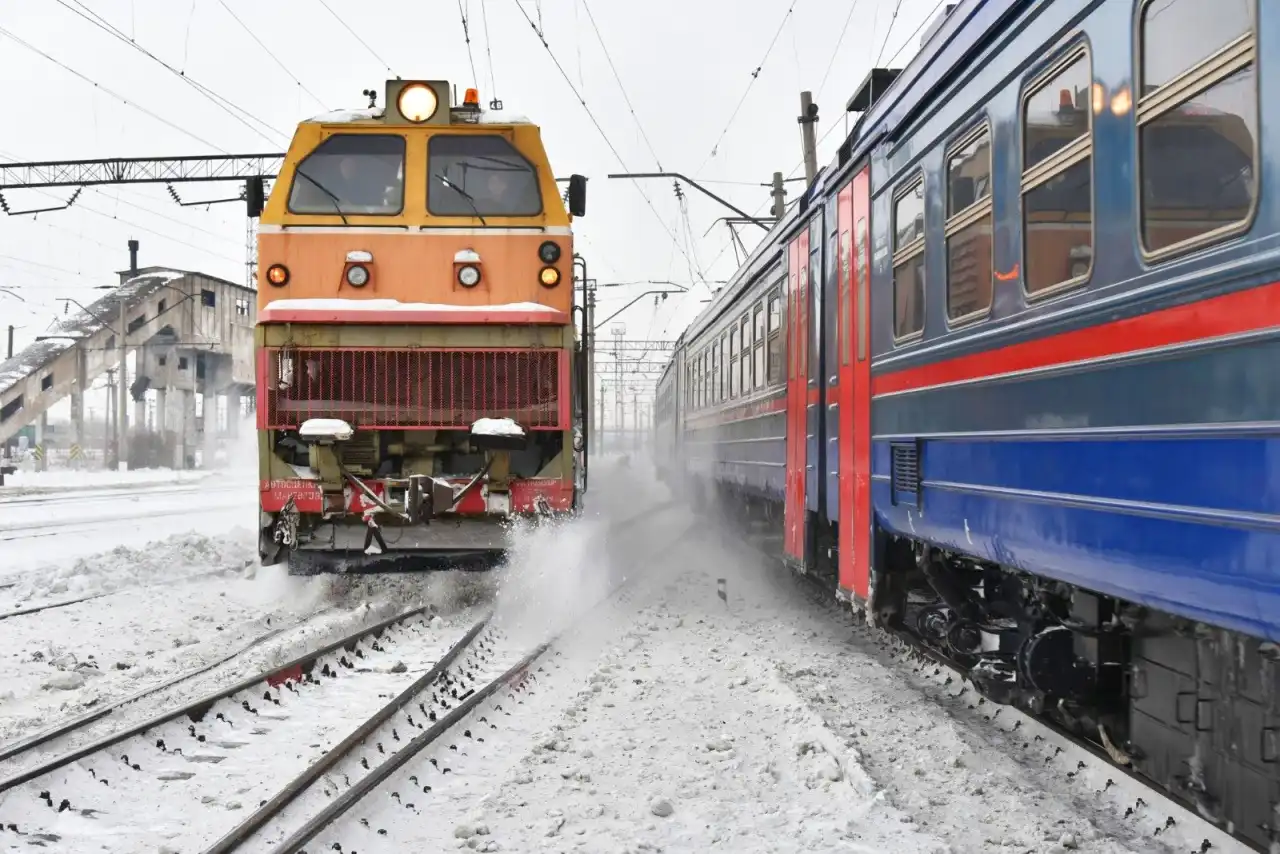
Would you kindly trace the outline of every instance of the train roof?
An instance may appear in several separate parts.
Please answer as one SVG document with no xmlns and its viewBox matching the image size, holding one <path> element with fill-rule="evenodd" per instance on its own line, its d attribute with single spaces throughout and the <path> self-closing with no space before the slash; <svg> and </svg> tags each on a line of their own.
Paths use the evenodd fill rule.
<svg viewBox="0 0 1280 854">
<path fill-rule="evenodd" d="M 376 107 L 372 108 L 337 110 L 331 111 L 306 119 L 303 123 L 314 124 L 359 124 L 382 125 L 385 114 L 385 107 Z M 476 124 L 511 125 L 528 125 L 533 123 L 528 117 L 508 111 L 480 109 Z"/>
<path fill-rule="evenodd" d="M 868 106 L 851 136 L 848 156 L 842 162 L 856 162 L 881 140 L 892 138 L 910 123 L 938 89 L 946 85 L 954 74 L 966 67 L 970 58 L 981 50 L 1009 19 L 1036 0 L 961 0 L 935 30 L 911 61 L 896 77 L 881 96 Z M 860 90 L 846 103 L 846 112 L 858 111 Z"/>
</svg>

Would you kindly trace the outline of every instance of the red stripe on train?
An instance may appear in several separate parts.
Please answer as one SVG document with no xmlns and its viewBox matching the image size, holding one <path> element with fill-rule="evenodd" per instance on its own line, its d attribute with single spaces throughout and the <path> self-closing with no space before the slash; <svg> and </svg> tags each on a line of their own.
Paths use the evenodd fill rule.
<svg viewBox="0 0 1280 854">
<path fill-rule="evenodd" d="M 872 395 L 918 390 L 950 383 L 989 378 L 1021 371 L 1057 366 L 1253 331 L 1280 325 L 1280 282 L 1263 286 L 1017 344 L 872 377 Z"/>
</svg>

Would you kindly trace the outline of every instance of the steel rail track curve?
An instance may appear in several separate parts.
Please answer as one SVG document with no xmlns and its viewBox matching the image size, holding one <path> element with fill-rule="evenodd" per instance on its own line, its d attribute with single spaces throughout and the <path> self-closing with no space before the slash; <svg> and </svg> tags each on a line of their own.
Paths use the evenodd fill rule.
<svg viewBox="0 0 1280 854">
<path fill-rule="evenodd" d="M 204 854 L 224 854 L 236 850 L 283 810 L 351 750 L 436 681 L 462 652 L 472 644 L 489 622 L 491 614 L 479 621 L 425 673 L 390 701 L 372 714 L 341 741 L 285 785 L 277 794 L 206 850 Z M 412 747 L 411 743 L 393 755 L 397 755 Z"/>
<path fill-rule="evenodd" d="M 187 715 L 201 717 L 217 702 L 273 678 L 301 671 L 321 657 L 344 647 L 352 646 L 365 637 L 378 636 L 389 627 L 427 611 L 430 606 L 424 605 L 409 609 L 371 625 L 350 633 L 339 639 L 300 656 L 283 665 L 273 667 L 141 722 L 108 735 L 0 781 L 0 793 L 50 773 L 149 730 Z M 100 718 L 90 715 L 80 719 L 74 719 L 53 735 L 44 734 L 32 744 L 19 744 L 19 749 L 8 752 L 9 758 L 27 751 L 34 745 L 68 733 Z"/>
<path fill-rule="evenodd" d="M 272 850 L 274 854 L 298 854 L 305 845 L 371 793 L 392 774 L 462 721 L 475 707 L 504 686 L 515 682 L 562 637 L 588 616 L 621 594 L 643 575 L 636 573 L 629 575 L 568 625 L 535 647 L 507 670 L 476 691 L 464 697 L 459 705 L 377 766 Z M 238 850 L 263 826 L 282 811 L 326 770 L 375 728 L 365 724 L 284 788 L 281 792 L 203 854 L 229 854 Z M 430 672 L 389 704 L 388 717 L 434 680 L 435 674 Z M 679 535 L 669 540 L 647 558 L 652 561 L 679 545 L 695 528 L 690 524 Z M 675 502 L 665 502 L 655 509 L 664 509 Z"/>
</svg>

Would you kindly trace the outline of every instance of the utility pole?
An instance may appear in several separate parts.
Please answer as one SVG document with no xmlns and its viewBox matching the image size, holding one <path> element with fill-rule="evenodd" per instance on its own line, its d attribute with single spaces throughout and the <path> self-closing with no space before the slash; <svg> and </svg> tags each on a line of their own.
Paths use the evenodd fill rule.
<svg viewBox="0 0 1280 854">
<path fill-rule="evenodd" d="M 108 400 L 104 415 L 104 466 L 109 469 L 118 467 L 118 447 L 116 439 L 115 420 L 116 407 L 114 400 L 117 388 L 115 384 L 116 369 L 106 369 L 107 383 L 106 388 Z"/>
<path fill-rule="evenodd" d="M 11 324 L 7 327 L 8 332 L 7 349 L 7 359 L 12 359 L 14 354 L 14 340 L 15 326 Z"/>
<path fill-rule="evenodd" d="M 786 193 L 783 175 L 780 171 L 773 173 L 772 195 L 773 197 L 773 214 L 776 219 L 781 219 L 785 211 L 785 201 Z"/>
<path fill-rule="evenodd" d="M 116 462 L 118 469 L 121 462 L 128 468 L 127 436 L 128 416 L 128 393 L 126 359 L 127 353 L 126 341 L 127 329 L 127 308 L 125 299 L 121 296 L 119 317 L 120 321 L 120 331 L 118 339 L 118 353 L 119 359 L 116 419 L 117 423 L 116 438 L 117 447 Z"/>
<path fill-rule="evenodd" d="M 801 114 L 797 120 L 802 128 L 802 142 L 806 180 L 806 186 L 811 185 L 816 176 L 817 166 L 815 131 L 815 125 L 818 119 L 818 106 L 812 102 L 812 92 L 804 91 L 800 94 Z"/>
</svg>

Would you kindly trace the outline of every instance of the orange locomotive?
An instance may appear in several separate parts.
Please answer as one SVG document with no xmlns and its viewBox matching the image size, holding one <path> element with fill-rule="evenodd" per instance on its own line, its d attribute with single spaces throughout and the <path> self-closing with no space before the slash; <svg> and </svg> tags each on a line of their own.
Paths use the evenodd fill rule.
<svg viewBox="0 0 1280 854">
<path fill-rule="evenodd" d="M 481 110 L 474 89 L 455 107 L 446 81 L 387 81 L 384 108 L 326 114 L 300 124 L 263 213 L 259 233 L 259 305 L 256 331 L 260 481 L 260 557 L 265 564 L 287 558 L 291 573 L 490 565 L 506 551 L 513 517 L 574 512 L 585 488 L 582 429 L 586 413 L 586 358 L 575 328 L 571 218 L 585 213 L 585 178 L 570 178 L 566 211 L 535 125 L 516 116 Z"/>
</svg>

